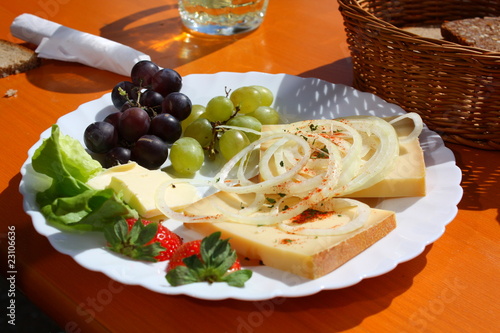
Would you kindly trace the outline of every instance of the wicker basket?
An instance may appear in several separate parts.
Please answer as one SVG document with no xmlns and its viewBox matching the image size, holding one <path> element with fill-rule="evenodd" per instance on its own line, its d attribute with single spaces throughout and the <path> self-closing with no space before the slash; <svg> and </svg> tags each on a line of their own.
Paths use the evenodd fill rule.
<svg viewBox="0 0 500 333">
<path fill-rule="evenodd" d="M 354 87 L 362 91 L 374 93 L 387 101 L 398 105 L 408 112 L 418 112 L 429 128 L 441 134 L 446 141 L 489 150 L 500 150 L 500 53 L 471 47 L 467 47 L 437 39 L 422 37 L 402 29 L 404 27 L 420 25 L 438 25 L 445 21 L 471 17 L 500 16 L 500 0 L 389 0 L 383 1 L 371 0 L 338 0 L 345 26 L 354 69 Z"/>
</svg>

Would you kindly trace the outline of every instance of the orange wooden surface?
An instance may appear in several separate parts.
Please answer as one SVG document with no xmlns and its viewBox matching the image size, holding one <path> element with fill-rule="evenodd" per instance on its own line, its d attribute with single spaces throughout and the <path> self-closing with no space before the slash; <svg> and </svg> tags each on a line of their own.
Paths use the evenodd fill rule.
<svg viewBox="0 0 500 333">
<path fill-rule="evenodd" d="M 16 286 L 52 317 L 68 332 L 146 332 L 150 331 L 187 332 L 333 332 L 337 331 L 372 332 L 499 332 L 499 260 L 500 153 L 449 144 L 463 173 L 464 196 L 457 216 L 447 227 L 444 235 L 416 258 L 400 265 L 385 275 L 365 280 L 349 288 L 323 292 L 307 297 L 250 302 L 232 300 L 206 301 L 183 296 L 160 295 L 140 287 L 119 284 L 104 275 L 81 268 L 73 259 L 54 250 L 46 238 L 37 234 L 23 209 L 18 187 L 21 177 L 19 171 L 26 158 L 26 152 L 38 139 L 40 134 L 61 116 L 76 109 L 80 104 L 100 97 L 125 77 L 77 64 L 45 60 L 42 66 L 27 73 L 0 79 L 0 97 L 9 89 L 17 89 L 17 97 L 0 98 L 0 149 L 2 160 L 0 164 L 0 242 L 0 274 L 7 273 L 7 226 L 16 226 Z M 176 69 L 180 74 L 259 71 L 320 78 L 331 82 L 348 84 L 352 82 L 351 65 L 341 18 L 335 0 L 271 0 L 264 24 L 256 32 L 236 38 L 201 38 L 191 36 L 182 31 L 174 0 L 114 1 L 26 0 L 2 2 L 0 6 L 0 38 L 20 42 L 9 34 L 9 26 L 16 16 L 23 13 L 32 13 L 76 29 L 103 36 L 131 46 L 149 54 L 159 65 Z"/>
</svg>

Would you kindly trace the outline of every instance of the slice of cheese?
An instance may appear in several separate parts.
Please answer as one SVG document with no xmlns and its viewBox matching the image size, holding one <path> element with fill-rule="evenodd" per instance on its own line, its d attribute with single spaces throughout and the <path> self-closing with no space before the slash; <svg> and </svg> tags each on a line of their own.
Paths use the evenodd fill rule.
<svg viewBox="0 0 500 333">
<path fill-rule="evenodd" d="M 126 164 L 118 165 L 105 170 L 96 176 L 88 180 L 87 183 L 90 186 L 95 189 L 101 190 L 107 188 L 110 182 L 112 177 L 118 174 L 123 173 L 127 174 L 130 173 L 137 173 L 144 172 L 144 168 L 143 168 L 136 163 L 132 162 Z"/>
<path fill-rule="evenodd" d="M 194 230 L 204 235 L 208 235 L 219 230 L 224 238 L 229 238 L 232 246 L 240 256 L 262 261 L 265 265 L 296 274 L 305 278 L 314 279 L 329 273 L 345 263 L 385 236 L 396 227 L 395 213 L 389 211 L 372 209 L 368 220 L 364 226 L 350 233 L 336 236 L 309 236 L 287 233 L 274 226 L 260 226 L 228 222 L 221 222 L 211 223 L 207 222 L 185 223 L 186 227 Z M 247 203 L 251 198 L 246 195 L 241 195 L 224 192 L 218 192 L 185 208 L 184 212 L 189 215 L 216 215 L 220 211 L 215 207 L 220 207 L 233 212 L 238 210 L 242 203 Z"/>
<path fill-rule="evenodd" d="M 406 143 L 400 143 L 399 155 L 396 159 L 395 165 L 392 171 L 381 181 L 365 189 L 349 194 L 348 197 L 353 198 L 394 197 L 426 196 L 426 185 L 425 178 L 426 174 L 424 156 L 418 138 Z M 400 138 L 407 136 L 413 129 L 413 121 L 406 119 L 396 123 L 395 128 L 397 133 Z M 279 130 L 281 131 L 289 129 L 293 130 L 295 124 L 288 124 L 286 125 L 264 125 L 261 131 L 274 131 Z M 260 149 L 266 149 L 266 144 Z"/>
<path fill-rule="evenodd" d="M 415 139 L 410 142 L 400 144 L 399 156 L 397 158 L 393 169 L 383 180 L 365 189 L 351 193 L 347 197 L 356 198 L 383 197 L 402 197 L 425 196 L 426 192 L 426 183 L 425 178 L 426 174 L 423 153 L 418 139 Z"/>
<path fill-rule="evenodd" d="M 89 180 L 87 184 L 92 187 L 98 189 L 111 188 L 117 193 L 121 193 L 123 200 L 138 212 L 141 217 L 146 218 L 151 218 L 163 215 L 157 207 L 155 198 L 158 188 L 166 182 L 170 182 L 174 179 L 166 173 L 160 170 L 149 170 L 140 166 L 133 162 L 127 164 L 116 166 L 109 169 Z M 165 202 L 174 210 L 181 210 L 188 205 L 200 199 L 197 189 L 189 183 L 179 182 L 172 182 L 172 185 L 167 186 L 165 190 Z"/>
</svg>

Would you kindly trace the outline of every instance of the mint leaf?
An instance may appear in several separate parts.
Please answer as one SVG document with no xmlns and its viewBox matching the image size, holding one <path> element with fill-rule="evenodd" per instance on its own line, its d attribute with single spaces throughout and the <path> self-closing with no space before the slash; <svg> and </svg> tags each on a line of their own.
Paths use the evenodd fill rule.
<svg viewBox="0 0 500 333">
<path fill-rule="evenodd" d="M 151 223 L 145 226 L 140 222 L 140 218 L 136 223 L 137 224 L 138 223 L 142 225 L 142 227 L 135 241 L 136 245 L 144 245 L 153 240 L 158 231 L 158 224 L 156 223 Z"/>
<path fill-rule="evenodd" d="M 217 245 L 220 241 L 221 232 L 215 232 L 210 235 L 204 238 L 203 239 L 200 246 L 200 254 L 204 263 L 208 265 L 212 265 L 212 257 Z"/>
<path fill-rule="evenodd" d="M 238 270 L 231 273 L 227 275 L 222 279 L 231 286 L 239 287 L 243 287 L 246 281 L 250 279 L 252 275 L 253 271 L 245 269 L 243 270 Z"/>
<path fill-rule="evenodd" d="M 195 271 L 190 269 L 185 266 L 178 266 L 171 271 L 170 270 L 166 276 L 166 280 L 173 286 L 176 286 L 199 282 L 199 278 Z"/>
<path fill-rule="evenodd" d="M 236 251 L 232 250 L 229 244 L 228 243 L 227 247 L 230 251 L 225 252 L 217 261 L 215 266 L 220 273 L 222 275 L 223 275 L 232 267 L 235 262 L 237 258 L 237 256 Z"/>
<path fill-rule="evenodd" d="M 127 221 L 122 218 L 121 220 L 115 223 L 115 224 L 104 229 L 104 235 L 108 243 L 108 247 L 111 251 L 122 254 L 133 259 L 138 260 L 155 262 L 157 261 L 156 256 L 166 249 L 158 242 L 149 243 L 154 239 L 158 229 L 158 225 L 155 223 L 144 225 L 140 219 L 136 220 L 130 231 L 129 230 Z"/>
<path fill-rule="evenodd" d="M 225 282 L 232 286 L 242 287 L 247 280 L 252 276 L 252 271 L 248 270 L 237 270 L 233 272 L 229 272 L 237 259 L 237 252 L 230 247 L 229 239 L 220 240 L 221 232 L 215 232 L 210 235 L 202 239 L 200 245 L 200 251 L 199 255 L 195 254 L 182 259 L 185 266 L 178 266 L 168 271 L 166 278 L 169 283 L 174 286 L 196 282 L 206 282 L 210 283 L 219 282 Z"/>
<path fill-rule="evenodd" d="M 114 225 L 111 229 L 114 231 L 114 235 L 116 240 L 113 244 L 121 241 L 122 240 L 127 239 L 129 231 L 128 229 L 128 225 L 125 219 L 122 219 L 117 222 Z M 109 242 L 113 241 L 110 238 Z"/>
<path fill-rule="evenodd" d="M 165 250 L 165 249 L 159 242 L 155 242 L 153 243 L 148 245 L 136 247 L 130 256 L 132 258 L 138 260 L 144 261 L 157 262 L 156 256 L 158 256 L 161 252 Z"/>
<path fill-rule="evenodd" d="M 205 267 L 205 265 L 196 254 L 194 254 L 190 256 L 183 259 L 183 261 L 186 266 L 187 267 L 195 271 L 200 271 L 204 269 Z"/>
</svg>

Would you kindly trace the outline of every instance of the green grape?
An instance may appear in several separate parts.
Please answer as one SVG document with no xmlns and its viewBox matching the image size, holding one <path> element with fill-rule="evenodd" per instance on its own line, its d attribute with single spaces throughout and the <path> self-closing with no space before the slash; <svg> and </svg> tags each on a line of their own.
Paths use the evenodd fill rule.
<svg viewBox="0 0 500 333">
<path fill-rule="evenodd" d="M 259 106 L 255 111 L 250 114 L 249 115 L 256 118 L 258 120 L 264 125 L 269 125 L 278 124 L 280 121 L 280 116 L 278 112 L 273 108 L 268 106 Z"/>
<path fill-rule="evenodd" d="M 238 107 L 241 114 L 247 114 L 254 111 L 258 107 L 262 105 L 261 96 L 260 92 L 256 89 L 249 86 L 245 86 L 236 89 L 230 94 L 230 98 L 233 103 L 235 107 Z"/>
<path fill-rule="evenodd" d="M 184 137 L 190 137 L 195 139 L 199 142 L 202 147 L 205 147 L 209 145 L 212 139 L 213 134 L 212 130 L 212 126 L 209 120 L 204 118 L 198 118 L 189 125 L 187 127 L 184 132 Z"/>
<path fill-rule="evenodd" d="M 257 90 L 258 90 L 261 96 L 261 105 L 264 106 L 271 106 L 274 100 L 274 96 L 271 90 L 266 87 L 257 85 L 253 85 L 255 86 L 250 86 L 252 87 Z"/>
<path fill-rule="evenodd" d="M 172 146 L 169 155 L 172 166 L 176 172 L 187 175 L 192 174 L 199 170 L 202 166 L 204 161 L 204 153 L 203 149 L 199 143 L 195 139 L 188 137 L 182 137 L 175 142 Z"/>
<path fill-rule="evenodd" d="M 196 105 L 192 105 L 192 109 L 190 114 L 186 119 L 181 122 L 182 128 L 184 130 L 194 121 L 199 118 L 203 116 L 201 115 L 205 112 L 205 108 L 203 105 L 195 104 Z"/>
<path fill-rule="evenodd" d="M 227 125 L 240 127 L 247 128 L 257 131 L 261 132 L 262 125 L 260 121 L 254 117 L 247 115 L 241 115 L 243 116 L 238 116 L 231 119 L 227 122 Z M 252 142 L 260 138 L 260 135 L 248 132 L 244 132 L 244 133 L 248 138 L 251 142 Z"/>
<path fill-rule="evenodd" d="M 223 157 L 227 160 L 231 159 L 235 155 L 251 143 L 248 138 L 242 131 L 232 129 L 224 132 L 221 136 L 219 140 L 219 149 Z"/>
<path fill-rule="evenodd" d="M 225 121 L 229 119 L 232 115 L 234 110 L 234 105 L 232 101 L 228 98 L 224 96 L 215 96 L 207 103 L 205 112 L 204 117 L 213 122 L 220 121 Z"/>
</svg>

